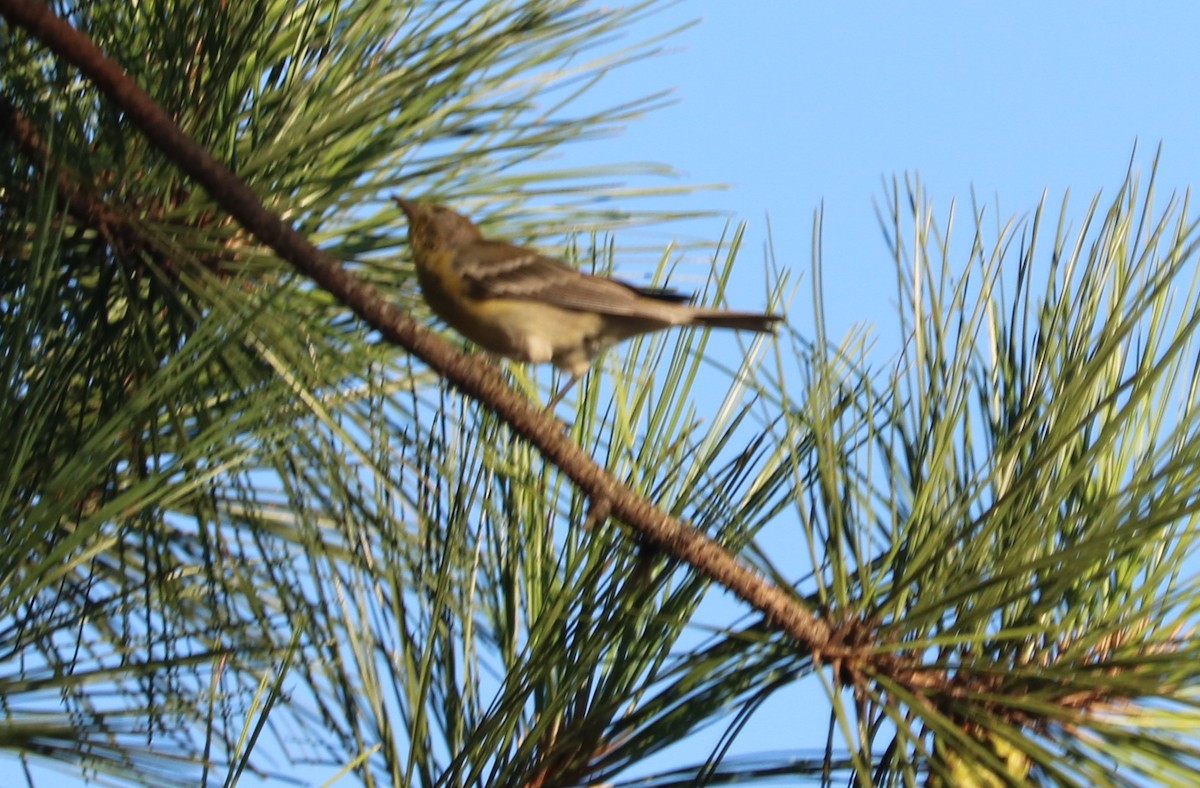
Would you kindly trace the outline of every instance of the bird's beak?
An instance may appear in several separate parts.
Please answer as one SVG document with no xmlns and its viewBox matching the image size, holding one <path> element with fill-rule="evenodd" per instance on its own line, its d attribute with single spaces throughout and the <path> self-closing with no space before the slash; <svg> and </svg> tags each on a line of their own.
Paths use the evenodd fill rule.
<svg viewBox="0 0 1200 788">
<path fill-rule="evenodd" d="M 393 195 L 392 198 L 402 210 L 410 221 L 412 221 L 415 213 L 418 209 L 416 204 L 398 196 Z"/>
</svg>

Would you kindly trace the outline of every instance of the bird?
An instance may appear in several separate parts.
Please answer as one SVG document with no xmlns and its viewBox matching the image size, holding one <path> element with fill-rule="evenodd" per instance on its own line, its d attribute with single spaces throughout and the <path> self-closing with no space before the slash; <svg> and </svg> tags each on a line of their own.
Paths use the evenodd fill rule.
<svg viewBox="0 0 1200 788">
<path fill-rule="evenodd" d="M 423 298 L 434 313 L 459 333 L 490 353 L 524 362 L 551 364 L 571 376 L 546 406 L 549 411 L 589 369 L 596 357 L 614 344 L 637 335 L 673 327 L 698 326 L 770 333 L 783 318 L 779 315 L 690 305 L 691 297 L 671 290 L 639 287 L 611 278 L 582 272 L 536 250 L 485 237 L 474 221 L 444 205 L 392 196 L 408 220 L 410 248 Z"/>
</svg>

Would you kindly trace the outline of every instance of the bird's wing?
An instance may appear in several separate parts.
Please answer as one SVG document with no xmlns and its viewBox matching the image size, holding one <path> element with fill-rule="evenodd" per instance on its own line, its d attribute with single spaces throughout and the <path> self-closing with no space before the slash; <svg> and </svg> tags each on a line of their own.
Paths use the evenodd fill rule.
<svg viewBox="0 0 1200 788">
<path fill-rule="evenodd" d="M 688 296 L 661 289 L 641 289 L 610 278 L 591 275 L 571 269 L 559 261 L 524 248 L 498 241 L 480 241 L 459 250 L 459 265 L 468 285 L 468 293 L 475 298 L 505 298 L 536 301 L 564 308 L 610 315 L 633 315 L 672 322 L 678 319 L 676 303 L 689 300 Z"/>
</svg>

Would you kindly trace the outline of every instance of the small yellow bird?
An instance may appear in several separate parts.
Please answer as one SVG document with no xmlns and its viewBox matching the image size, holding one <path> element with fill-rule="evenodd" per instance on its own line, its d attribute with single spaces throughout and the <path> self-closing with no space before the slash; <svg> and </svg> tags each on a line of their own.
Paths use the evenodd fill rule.
<svg viewBox="0 0 1200 788">
<path fill-rule="evenodd" d="M 392 197 L 408 218 L 410 243 L 423 296 L 434 313 L 468 339 L 492 353 L 521 361 L 552 364 L 572 376 L 546 407 L 552 407 L 587 370 L 597 355 L 616 343 L 639 334 L 672 327 L 695 325 L 770 333 L 782 316 L 763 313 L 740 312 L 687 305 L 689 297 L 672 291 L 641 288 L 608 278 L 580 272 L 538 252 L 501 241 L 486 239 L 474 222 L 446 207 Z"/>
</svg>

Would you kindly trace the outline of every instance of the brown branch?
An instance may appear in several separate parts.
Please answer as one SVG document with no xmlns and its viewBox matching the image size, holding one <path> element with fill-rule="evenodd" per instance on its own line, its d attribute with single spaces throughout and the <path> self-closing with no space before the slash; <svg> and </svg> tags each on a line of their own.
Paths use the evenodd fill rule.
<svg viewBox="0 0 1200 788">
<path fill-rule="evenodd" d="M 0 135 L 10 137 L 35 171 L 42 174 L 54 173 L 54 188 L 61 203 L 66 206 L 66 212 L 80 224 L 92 228 L 113 253 L 132 258 L 142 253 L 151 257 L 165 272 L 175 269 L 152 240 L 144 234 L 137 224 L 113 208 L 102 199 L 98 198 L 74 177 L 75 173 L 60 158 L 56 160 L 34 122 L 22 112 L 7 96 L 0 94 Z M 212 271 L 220 273 L 221 256 L 211 256 L 203 263 Z M 201 225 L 209 221 L 208 217 L 201 217 L 197 223 Z M 178 204 L 185 195 L 177 194 L 174 201 Z"/>
<path fill-rule="evenodd" d="M 564 435 L 560 424 L 509 387 L 495 368 L 467 357 L 398 309 L 371 286 L 316 249 L 305 238 L 265 208 L 254 192 L 202 147 L 190 139 L 121 68 L 111 61 L 86 37 L 57 16 L 40 0 L 0 0 L 0 11 L 14 24 L 22 27 L 96 83 L 141 131 L 186 173 L 205 188 L 209 195 L 257 238 L 339 300 L 391 342 L 409 350 L 464 393 L 488 406 L 595 500 L 607 503 L 613 515 L 639 532 L 650 543 L 675 556 L 741 598 L 810 651 L 829 657 L 842 650 L 830 642 L 832 629 L 824 619 L 810 612 L 787 590 L 774 585 L 696 529 L 673 518 L 614 479 Z"/>
<path fill-rule="evenodd" d="M 55 180 L 55 188 L 59 198 L 66 206 L 69 213 L 82 223 L 93 228 L 111 248 L 121 248 L 129 245 L 136 235 L 131 226 L 104 203 L 89 196 L 71 180 L 65 172 L 58 170 Z M 34 169 L 44 174 L 51 169 L 48 149 L 35 124 L 18 109 L 6 96 L 0 95 L 0 133 L 12 139 Z"/>
</svg>

